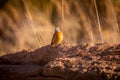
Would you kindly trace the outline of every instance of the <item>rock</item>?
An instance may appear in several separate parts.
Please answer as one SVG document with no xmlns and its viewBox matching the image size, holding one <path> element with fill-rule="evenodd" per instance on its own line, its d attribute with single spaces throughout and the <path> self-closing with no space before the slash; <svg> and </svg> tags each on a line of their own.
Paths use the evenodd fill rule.
<svg viewBox="0 0 120 80">
<path fill-rule="evenodd" d="M 65 44 L 61 44 L 53 47 L 51 47 L 48 45 L 35 50 L 25 50 L 17 52 L 12 52 L 6 55 L 0 57 L 0 76 L 1 74 L 0 80 L 43 80 L 120 80 L 120 49 L 119 44 L 117 45 L 102 44 L 88 45 L 89 44 L 72 46 Z"/>
</svg>

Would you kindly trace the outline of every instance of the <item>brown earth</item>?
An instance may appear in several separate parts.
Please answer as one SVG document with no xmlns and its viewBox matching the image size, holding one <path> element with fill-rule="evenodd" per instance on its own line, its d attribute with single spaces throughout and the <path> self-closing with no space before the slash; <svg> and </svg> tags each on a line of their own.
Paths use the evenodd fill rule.
<svg viewBox="0 0 120 80">
<path fill-rule="evenodd" d="M 114 45 L 104 43 L 106 44 L 100 44 L 90 45 L 86 44 L 74 46 L 72 46 L 68 44 L 61 44 L 54 47 L 46 46 L 40 48 L 35 50 L 25 50 L 18 52 L 12 52 L 6 55 L 0 57 L 0 80 L 120 80 L 120 44 L 114 44 Z"/>
</svg>

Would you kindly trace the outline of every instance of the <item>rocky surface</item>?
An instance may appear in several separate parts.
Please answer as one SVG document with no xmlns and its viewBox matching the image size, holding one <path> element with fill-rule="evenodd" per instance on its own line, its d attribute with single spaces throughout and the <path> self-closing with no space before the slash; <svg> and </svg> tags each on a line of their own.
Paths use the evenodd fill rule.
<svg viewBox="0 0 120 80">
<path fill-rule="evenodd" d="M 115 45 L 109 44 L 101 44 L 89 45 L 87 44 L 72 46 L 68 44 L 61 44 L 53 47 L 47 46 L 45 46 L 35 50 L 25 50 L 17 52 L 12 52 L 0 57 L 0 80 L 120 80 L 120 44 Z"/>
</svg>

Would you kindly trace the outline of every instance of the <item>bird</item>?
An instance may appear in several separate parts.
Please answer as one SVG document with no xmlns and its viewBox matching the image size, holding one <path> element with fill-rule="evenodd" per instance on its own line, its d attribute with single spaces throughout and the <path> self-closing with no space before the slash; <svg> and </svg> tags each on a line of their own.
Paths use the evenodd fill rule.
<svg viewBox="0 0 120 80">
<path fill-rule="evenodd" d="M 63 34 L 59 27 L 56 27 L 55 29 L 55 33 L 54 33 L 52 38 L 51 45 L 55 45 L 60 44 L 63 40 Z"/>
</svg>

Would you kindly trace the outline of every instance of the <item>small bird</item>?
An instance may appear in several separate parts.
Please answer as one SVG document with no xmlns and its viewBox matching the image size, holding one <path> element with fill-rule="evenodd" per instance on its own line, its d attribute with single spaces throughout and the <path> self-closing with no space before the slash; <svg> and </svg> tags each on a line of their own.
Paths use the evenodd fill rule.
<svg viewBox="0 0 120 80">
<path fill-rule="evenodd" d="M 63 34 L 58 26 L 57 28 L 56 26 L 55 31 L 55 32 L 52 39 L 51 44 L 52 45 L 56 45 L 61 43 L 63 39 Z"/>
</svg>

